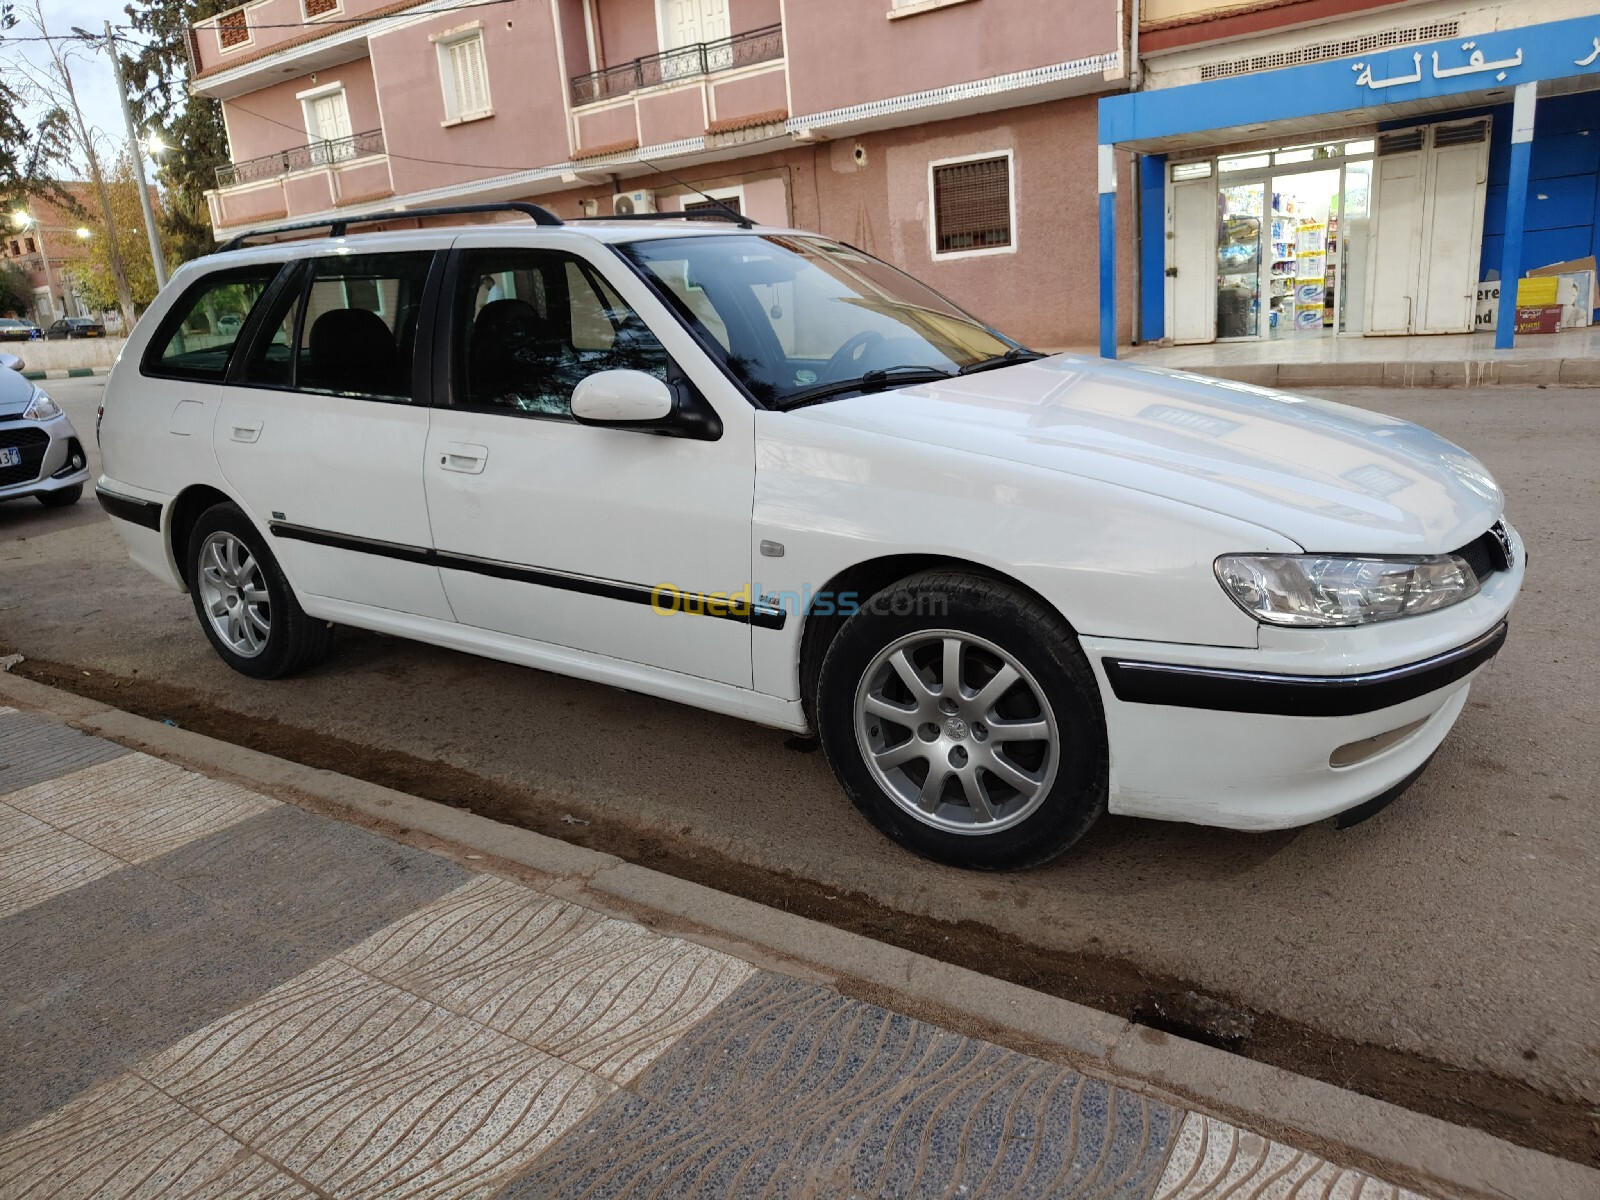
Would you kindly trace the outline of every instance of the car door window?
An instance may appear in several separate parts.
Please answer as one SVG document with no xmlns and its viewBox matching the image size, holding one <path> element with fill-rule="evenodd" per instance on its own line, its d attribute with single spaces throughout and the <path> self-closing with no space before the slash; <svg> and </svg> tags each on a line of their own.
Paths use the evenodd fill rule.
<svg viewBox="0 0 1600 1200">
<path fill-rule="evenodd" d="M 321 257 L 311 261 L 297 287 L 286 288 L 264 320 L 264 328 L 242 372 L 241 382 L 277 388 L 406 403 L 414 400 L 413 366 L 421 299 L 433 258 L 432 252 L 407 253 Z"/>
<path fill-rule="evenodd" d="M 549 418 L 570 418 L 572 392 L 584 377 L 606 369 L 635 369 L 667 379 L 670 358 L 657 338 L 592 265 L 573 255 L 553 251 L 485 250 L 465 254 L 456 303 L 455 402 L 458 406 Z"/>
</svg>

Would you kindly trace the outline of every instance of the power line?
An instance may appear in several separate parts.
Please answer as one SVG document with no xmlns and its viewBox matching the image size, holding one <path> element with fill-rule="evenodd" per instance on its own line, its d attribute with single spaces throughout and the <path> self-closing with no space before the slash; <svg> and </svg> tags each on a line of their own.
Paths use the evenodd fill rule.
<svg viewBox="0 0 1600 1200">
<path fill-rule="evenodd" d="M 410 8 L 398 11 L 345 18 L 336 18 L 311 21 L 280 23 L 260 23 L 246 20 L 246 27 L 253 30 L 265 29 L 325 28 L 333 26 L 354 26 L 411 14 Z M 421 15 L 445 15 L 468 9 L 498 6 L 520 2 L 520 0 L 473 0 L 469 3 L 457 4 Z"/>
</svg>

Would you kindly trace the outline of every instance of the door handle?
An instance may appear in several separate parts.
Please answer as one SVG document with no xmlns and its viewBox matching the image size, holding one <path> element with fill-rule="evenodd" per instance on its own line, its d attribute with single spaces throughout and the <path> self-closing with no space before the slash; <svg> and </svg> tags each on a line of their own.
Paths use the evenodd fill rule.
<svg viewBox="0 0 1600 1200">
<path fill-rule="evenodd" d="M 231 439 L 238 442 L 247 443 L 253 443 L 257 441 L 263 428 L 263 422 L 259 421 L 249 422 L 237 422 L 232 425 Z"/>
<path fill-rule="evenodd" d="M 463 443 L 448 443 L 443 446 L 440 456 L 440 465 L 442 469 L 461 473 L 478 474 L 484 470 L 488 452 L 485 446 Z"/>
</svg>

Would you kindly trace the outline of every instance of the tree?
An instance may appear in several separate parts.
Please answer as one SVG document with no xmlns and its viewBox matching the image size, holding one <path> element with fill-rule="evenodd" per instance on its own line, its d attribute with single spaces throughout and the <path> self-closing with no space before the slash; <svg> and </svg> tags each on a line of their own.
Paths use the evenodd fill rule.
<svg viewBox="0 0 1600 1200">
<path fill-rule="evenodd" d="M 86 304 L 95 312 L 117 307 L 118 293 L 112 258 L 112 245 L 103 220 L 95 218 L 89 221 L 88 255 L 83 266 L 76 268 L 66 267 Z M 114 164 L 107 182 L 113 220 L 123 230 L 142 229 L 143 218 L 131 160 L 125 153 Z M 157 291 L 153 266 L 147 242 L 141 238 L 128 237 L 122 244 L 127 280 L 135 307 L 141 310 L 150 304 Z"/>
<path fill-rule="evenodd" d="M 125 328 L 131 328 L 135 317 L 132 294 L 126 276 L 118 227 L 110 217 L 111 204 L 96 145 L 83 118 L 68 60 L 74 52 L 87 52 L 90 44 L 76 37 L 52 36 L 46 24 L 40 0 L 21 6 L 24 17 L 47 50 L 49 65 L 37 64 L 21 56 L 12 56 L 8 64 L 22 82 L 22 94 L 44 108 L 50 114 L 61 113 L 64 124 L 86 162 L 105 222 L 105 237 L 109 245 L 111 266 Z"/>
<path fill-rule="evenodd" d="M 170 148 L 159 161 L 158 177 L 166 191 L 166 204 L 160 223 L 168 257 L 182 263 L 216 248 L 204 192 L 215 187 L 216 168 L 230 161 L 219 101 L 189 93 L 188 27 L 193 23 L 237 5 L 237 0 L 145 0 L 125 6 L 133 28 L 147 40 L 134 55 L 123 54 L 124 69 L 137 122 L 154 130 Z"/>
<path fill-rule="evenodd" d="M 27 273 L 13 262 L 7 261 L 0 264 L 0 315 L 26 315 L 30 313 L 33 305 L 33 292 Z"/>
<path fill-rule="evenodd" d="M 68 196 L 51 177 L 53 168 L 65 161 L 69 152 L 69 123 L 64 111 L 56 107 L 48 108 L 33 128 L 25 119 L 23 98 L 4 79 L 0 77 L 0 211 L 7 212 L 25 206 L 30 197 L 43 195 L 64 203 Z"/>
</svg>

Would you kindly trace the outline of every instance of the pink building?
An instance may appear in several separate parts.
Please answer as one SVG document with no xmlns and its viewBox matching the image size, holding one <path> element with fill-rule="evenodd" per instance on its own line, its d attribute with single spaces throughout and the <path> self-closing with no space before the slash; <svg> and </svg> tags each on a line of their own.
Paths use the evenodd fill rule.
<svg viewBox="0 0 1600 1200">
<path fill-rule="evenodd" d="M 508 0 L 491 4 L 461 0 L 256 0 L 192 27 L 193 90 L 222 100 L 232 159 L 209 198 L 219 238 L 259 224 L 444 204 L 531 198 L 565 217 L 693 206 L 701 197 L 649 163 L 765 223 L 817 229 L 898 263 L 1016 337 L 1044 347 L 1091 344 L 1097 327 L 1095 96 L 1126 87 L 1124 4 L 1116 0 Z"/>
</svg>

